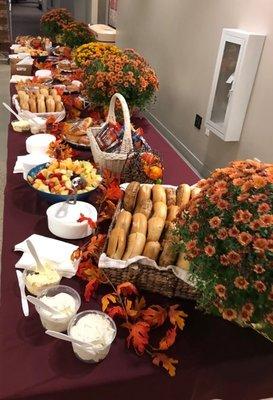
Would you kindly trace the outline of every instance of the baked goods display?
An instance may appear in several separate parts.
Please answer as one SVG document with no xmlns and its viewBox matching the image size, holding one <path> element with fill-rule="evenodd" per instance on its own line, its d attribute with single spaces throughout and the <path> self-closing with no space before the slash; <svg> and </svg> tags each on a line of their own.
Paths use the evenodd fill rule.
<svg viewBox="0 0 273 400">
<path fill-rule="evenodd" d="M 123 208 L 117 216 L 114 228 L 110 233 L 106 252 L 107 256 L 114 259 L 126 261 L 136 256 L 144 256 L 157 262 L 159 266 L 166 267 L 169 265 L 175 265 L 176 261 L 178 266 L 186 266 L 186 261 L 181 254 L 177 259 L 177 254 L 173 251 L 173 247 L 177 240 L 178 240 L 174 230 L 174 221 L 189 202 L 191 195 L 195 196 L 200 189 L 196 188 L 192 188 L 186 184 L 182 184 L 177 187 L 165 187 L 159 184 L 152 185 L 148 184 L 141 185 L 139 182 L 134 181 L 129 183 L 125 191 L 123 202 Z"/>
<path fill-rule="evenodd" d="M 46 87 L 41 86 L 36 88 L 33 92 L 27 92 L 24 90 L 18 90 L 18 100 L 21 110 L 25 110 L 30 111 L 33 113 L 46 113 L 61 112 L 64 108 L 61 97 L 56 89 L 49 89 Z"/>
<path fill-rule="evenodd" d="M 88 137 L 87 135 L 87 131 L 92 125 L 93 122 L 91 117 L 88 117 L 75 122 L 66 122 L 63 124 L 62 133 L 63 136 L 66 141 L 72 144 L 74 144 L 86 146 L 90 147 L 90 142 Z"/>
</svg>

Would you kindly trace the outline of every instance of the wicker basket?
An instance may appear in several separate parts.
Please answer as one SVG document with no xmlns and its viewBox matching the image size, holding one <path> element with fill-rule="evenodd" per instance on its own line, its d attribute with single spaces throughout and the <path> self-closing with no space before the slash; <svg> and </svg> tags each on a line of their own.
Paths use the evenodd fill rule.
<svg viewBox="0 0 273 400">
<path fill-rule="evenodd" d="M 109 236 L 115 224 L 117 216 L 122 208 L 122 200 L 118 205 L 111 224 L 109 228 L 106 243 L 104 248 L 104 252 L 101 257 L 99 263 L 99 267 L 103 269 L 104 272 L 115 285 L 127 281 L 134 283 L 140 289 L 163 295 L 170 298 L 176 297 L 194 300 L 197 296 L 195 288 L 176 276 L 171 267 L 163 268 L 146 265 L 142 261 L 130 264 L 125 268 L 104 268 L 102 260 L 105 256 Z M 113 265 L 116 261 L 118 260 L 113 260 Z"/>
<path fill-rule="evenodd" d="M 99 147 L 94 134 L 91 127 L 88 131 L 87 134 L 90 140 L 91 151 L 95 162 L 102 169 L 107 169 L 111 171 L 115 174 L 120 174 L 123 168 L 125 162 L 127 158 L 128 153 L 133 150 L 133 146 L 131 132 L 131 127 L 129 110 L 125 98 L 121 94 L 117 93 L 111 97 L 109 110 L 106 122 L 116 123 L 115 110 L 115 103 L 117 99 L 120 101 L 122 108 L 124 120 L 124 134 L 119 153 L 111 153 L 103 152 Z"/>
</svg>

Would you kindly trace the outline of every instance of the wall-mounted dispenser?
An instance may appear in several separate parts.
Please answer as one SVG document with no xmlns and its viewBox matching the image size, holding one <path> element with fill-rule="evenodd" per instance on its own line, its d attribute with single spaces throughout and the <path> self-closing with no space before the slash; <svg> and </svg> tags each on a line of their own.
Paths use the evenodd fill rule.
<svg viewBox="0 0 273 400">
<path fill-rule="evenodd" d="M 213 79 L 206 119 L 206 127 L 218 136 L 225 141 L 239 141 L 245 117 L 261 54 L 265 38 L 265 35 L 248 32 L 236 29 L 223 29 Z"/>
</svg>

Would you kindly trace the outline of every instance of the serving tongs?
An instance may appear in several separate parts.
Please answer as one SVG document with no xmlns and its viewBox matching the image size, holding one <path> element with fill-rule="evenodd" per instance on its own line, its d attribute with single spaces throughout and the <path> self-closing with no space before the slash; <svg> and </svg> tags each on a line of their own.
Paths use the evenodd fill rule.
<svg viewBox="0 0 273 400">
<path fill-rule="evenodd" d="M 80 189 L 84 189 L 86 187 L 87 183 L 85 179 L 84 178 L 80 176 L 76 176 L 71 180 L 73 193 L 70 194 L 67 199 L 63 204 L 57 211 L 55 215 L 55 217 L 60 218 L 64 218 L 67 214 L 69 205 L 75 205 L 77 201 L 78 190 Z"/>
</svg>

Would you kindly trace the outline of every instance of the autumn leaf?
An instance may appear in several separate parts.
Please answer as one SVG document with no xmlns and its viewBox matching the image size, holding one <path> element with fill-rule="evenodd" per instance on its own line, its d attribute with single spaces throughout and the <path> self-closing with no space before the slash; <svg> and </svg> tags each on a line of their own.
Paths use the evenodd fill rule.
<svg viewBox="0 0 273 400">
<path fill-rule="evenodd" d="M 123 294 L 121 295 L 127 296 L 133 294 L 137 295 L 138 293 L 137 289 L 132 283 L 128 282 L 124 282 L 124 283 L 118 285 L 117 288 L 117 292 L 119 295 Z"/>
<path fill-rule="evenodd" d="M 77 276 L 85 280 L 86 280 L 90 281 L 91 279 L 98 278 L 99 276 L 99 274 L 98 267 L 94 265 L 88 260 L 86 261 L 81 261 L 78 267 L 77 272 Z"/>
<path fill-rule="evenodd" d="M 132 309 L 133 302 L 131 300 L 127 299 L 126 298 L 125 306 L 127 315 L 132 318 L 136 318 L 138 315 L 138 311 L 133 308 Z"/>
<path fill-rule="evenodd" d="M 117 201 L 122 198 L 123 192 L 119 186 L 115 183 L 111 183 L 107 188 L 104 194 L 106 200 L 107 199 L 108 199 L 112 201 Z"/>
<path fill-rule="evenodd" d="M 111 201 L 110 200 L 106 200 L 105 205 L 103 209 L 100 213 L 98 220 L 98 223 L 101 222 L 111 219 L 113 219 L 112 218 L 114 214 L 116 209 L 116 205 Z"/>
<path fill-rule="evenodd" d="M 127 338 L 127 344 L 128 348 L 132 345 L 138 355 L 142 355 L 144 353 L 145 349 L 148 344 L 149 340 L 149 333 L 150 327 L 148 323 L 141 321 L 139 321 L 134 324 L 132 324 L 128 322 L 121 325 L 129 330 L 130 334 Z"/>
<path fill-rule="evenodd" d="M 174 327 L 169 329 L 168 329 L 166 333 L 165 337 L 162 338 L 159 344 L 159 349 L 162 350 L 166 350 L 170 348 L 174 343 L 176 338 L 176 327 Z"/>
<path fill-rule="evenodd" d="M 171 377 L 174 377 L 176 372 L 176 368 L 175 365 L 178 364 L 178 360 L 171 358 L 170 358 L 166 355 L 163 353 L 155 353 L 151 356 L 153 357 L 152 361 L 154 365 L 161 366 L 161 364 L 163 368 L 166 369 Z"/>
<path fill-rule="evenodd" d="M 187 316 L 187 314 L 182 311 L 177 309 L 179 306 L 177 303 L 176 305 L 170 306 L 168 315 L 171 323 L 172 324 L 179 327 L 179 329 L 183 330 L 185 323 L 184 317 L 185 319 Z"/>
<path fill-rule="evenodd" d="M 81 212 L 80 214 L 80 218 L 76 221 L 79 222 L 87 221 L 88 224 L 91 229 L 95 229 L 96 227 L 96 222 L 95 222 L 89 217 L 84 216 Z"/>
<path fill-rule="evenodd" d="M 139 312 L 145 308 L 146 304 L 145 298 L 142 296 L 140 299 L 140 301 L 137 297 L 135 300 L 135 309 Z"/>
<path fill-rule="evenodd" d="M 167 316 L 167 312 L 165 309 L 158 305 L 153 305 L 149 307 L 146 310 L 142 311 L 141 315 L 142 319 L 146 322 L 152 327 L 158 327 L 162 325 L 165 321 Z"/>
<path fill-rule="evenodd" d="M 116 303 L 116 299 L 117 301 L 115 294 L 111 293 L 110 294 L 106 294 L 106 295 L 102 297 L 101 301 L 102 305 L 102 311 L 104 312 L 106 310 L 110 303 Z"/>
<path fill-rule="evenodd" d="M 109 308 L 105 311 L 111 318 L 115 319 L 117 317 L 123 318 L 125 319 L 126 317 L 124 309 L 120 306 L 114 306 Z"/>
<path fill-rule="evenodd" d="M 94 293 L 98 287 L 99 283 L 98 279 L 94 278 L 95 279 L 90 280 L 86 286 L 85 289 L 84 293 L 84 297 L 86 301 L 90 301 L 91 297 L 95 294 Z"/>
</svg>

